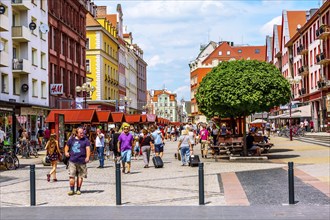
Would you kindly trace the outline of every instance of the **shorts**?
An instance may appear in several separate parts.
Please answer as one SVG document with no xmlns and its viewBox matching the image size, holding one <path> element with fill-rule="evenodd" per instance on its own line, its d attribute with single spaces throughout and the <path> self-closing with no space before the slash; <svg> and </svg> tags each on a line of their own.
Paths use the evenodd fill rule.
<svg viewBox="0 0 330 220">
<path fill-rule="evenodd" d="M 131 160 L 131 158 L 132 150 L 128 150 L 121 152 L 121 158 L 122 162 L 130 162 Z"/>
<path fill-rule="evenodd" d="M 134 152 L 140 152 L 140 147 L 139 146 L 135 146 L 134 148 Z"/>
<path fill-rule="evenodd" d="M 87 178 L 87 168 L 86 164 L 80 164 L 74 163 L 70 161 L 69 162 L 68 170 L 69 174 L 69 177 L 73 177 L 78 176 L 80 178 Z"/>
<path fill-rule="evenodd" d="M 249 151 L 256 150 L 258 147 L 259 149 L 259 146 L 253 145 L 252 147 L 248 149 Z"/>
<path fill-rule="evenodd" d="M 158 153 L 165 151 L 164 150 L 164 145 L 162 144 L 157 144 L 153 145 L 155 146 L 155 152 Z"/>
</svg>

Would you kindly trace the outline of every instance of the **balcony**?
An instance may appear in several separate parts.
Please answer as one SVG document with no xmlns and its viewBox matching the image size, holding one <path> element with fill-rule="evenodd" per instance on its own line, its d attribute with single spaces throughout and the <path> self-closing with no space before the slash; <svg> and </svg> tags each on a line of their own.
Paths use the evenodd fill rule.
<svg viewBox="0 0 330 220">
<path fill-rule="evenodd" d="M 298 69 L 298 75 L 303 76 L 308 75 L 309 71 L 309 70 L 308 66 L 303 66 L 299 68 Z"/>
<path fill-rule="evenodd" d="M 330 59 L 329 57 L 325 57 L 327 56 L 323 53 L 318 54 L 316 56 L 316 60 L 318 65 L 326 65 L 330 63 Z"/>
<path fill-rule="evenodd" d="M 326 39 L 330 36 L 330 27 L 326 25 L 321 25 L 319 29 L 316 30 L 316 37 L 319 39 L 325 40 Z"/>
<path fill-rule="evenodd" d="M 12 27 L 12 39 L 17 42 L 29 42 L 30 40 L 31 33 L 29 29 L 27 27 L 23 26 L 16 26 Z"/>
<path fill-rule="evenodd" d="M 29 60 L 23 59 L 13 59 L 13 73 L 25 74 L 29 74 L 31 71 L 31 62 Z"/>
<path fill-rule="evenodd" d="M 8 67 L 9 62 L 10 64 L 9 59 L 9 54 L 7 52 L 3 51 L 2 51 L 0 53 L 0 67 Z"/>
<path fill-rule="evenodd" d="M 30 9 L 27 4 L 24 4 L 24 0 L 11 0 L 13 9 L 20 10 L 18 11 L 23 11 L 30 10 Z"/>
<path fill-rule="evenodd" d="M 5 31 L 6 31 L 10 30 L 9 21 L 9 19 L 6 15 L 2 14 L 0 19 L 0 32 Z"/>
<path fill-rule="evenodd" d="M 327 82 L 322 80 L 323 81 L 318 81 L 317 84 L 319 89 L 321 89 L 326 88 L 327 84 Z"/>
<path fill-rule="evenodd" d="M 297 46 L 297 54 L 300 55 L 306 55 L 304 54 L 308 53 L 308 48 L 307 48 L 302 44 L 300 44 L 298 48 Z"/>
</svg>

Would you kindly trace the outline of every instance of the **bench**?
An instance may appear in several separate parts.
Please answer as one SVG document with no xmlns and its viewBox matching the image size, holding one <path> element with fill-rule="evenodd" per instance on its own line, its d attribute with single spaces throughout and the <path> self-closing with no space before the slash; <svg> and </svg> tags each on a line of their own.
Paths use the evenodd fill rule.
<svg viewBox="0 0 330 220">
<path fill-rule="evenodd" d="M 254 136 L 254 142 L 256 142 L 256 145 L 263 149 L 263 153 L 268 153 L 270 150 L 274 145 L 273 143 L 266 143 L 263 136 Z"/>
<path fill-rule="evenodd" d="M 217 145 L 211 145 L 211 148 L 215 156 L 216 152 L 218 155 L 223 154 L 233 155 L 236 154 L 241 154 L 243 150 L 243 138 L 241 137 L 234 137 L 224 136 L 220 136 L 218 139 Z"/>
</svg>

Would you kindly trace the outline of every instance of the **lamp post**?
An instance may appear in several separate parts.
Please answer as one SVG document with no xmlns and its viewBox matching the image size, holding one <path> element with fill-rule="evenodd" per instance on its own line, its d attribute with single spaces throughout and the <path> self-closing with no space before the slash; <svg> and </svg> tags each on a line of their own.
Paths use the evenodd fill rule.
<svg viewBox="0 0 330 220">
<path fill-rule="evenodd" d="M 289 82 L 291 86 L 291 91 L 292 93 L 290 98 L 289 109 L 289 121 L 290 137 L 290 141 L 294 140 L 292 138 L 292 114 L 291 116 L 292 112 L 292 100 L 294 97 L 294 91 L 293 91 L 295 84 L 299 83 L 300 79 L 298 78 L 289 78 Z"/>
<path fill-rule="evenodd" d="M 93 86 L 88 85 L 90 84 L 85 83 L 84 82 L 82 86 L 76 86 L 75 91 L 78 93 L 82 91 L 83 92 L 84 102 L 84 107 L 86 110 L 87 106 L 87 93 L 89 93 L 89 94 L 94 92 L 95 91 L 95 87 Z"/>
<path fill-rule="evenodd" d="M 127 112 L 127 107 L 132 101 L 132 99 L 126 96 L 122 99 L 121 97 L 120 101 L 124 101 L 124 108 L 125 106 L 124 111 L 126 114 Z"/>
</svg>

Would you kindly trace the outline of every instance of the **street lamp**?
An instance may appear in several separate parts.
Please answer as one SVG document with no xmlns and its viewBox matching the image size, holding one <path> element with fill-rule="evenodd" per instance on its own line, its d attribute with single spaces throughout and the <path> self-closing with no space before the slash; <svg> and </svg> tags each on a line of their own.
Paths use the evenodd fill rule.
<svg viewBox="0 0 330 220">
<path fill-rule="evenodd" d="M 125 96 L 122 100 L 122 98 L 120 98 L 120 101 L 124 101 L 125 107 L 124 112 L 127 113 L 127 107 L 132 101 L 132 99 L 128 97 Z"/>
<path fill-rule="evenodd" d="M 296 83 L 297 84 L 298 84 L 300 80 L 298 77 L 296 78 L 290 78 L 288 79 L 291 86 L 291 92 L 292 92 L 291 94 L 289 106 L 289 115 L 290 113 L 289 118 L 290 116 L 289 121 L 290 137 L 290 141 L 292 141 L 292 115 L 291 117 L 292 111 L 292 100 L 294 97 L 294 93 L 293 89 Z M 293 85 L 293 88 L 292 87 Z"/>
<path fill-rule="evenodd" d="M 84 107 L 86 110 L 87 106 L 87 94 L 93 93 L 95 91 L 95 87 L 93 86 L 88 85 L 90 84 L 85 83 L 84 82 L 82 86 L 76 86 L 75 91 L 78 93 L 82 91 L 83 92 L 84 102 Z"/>
</svg>

